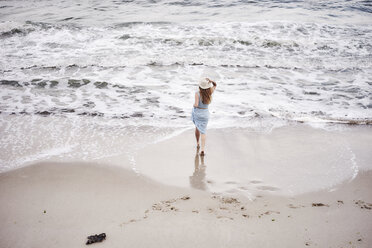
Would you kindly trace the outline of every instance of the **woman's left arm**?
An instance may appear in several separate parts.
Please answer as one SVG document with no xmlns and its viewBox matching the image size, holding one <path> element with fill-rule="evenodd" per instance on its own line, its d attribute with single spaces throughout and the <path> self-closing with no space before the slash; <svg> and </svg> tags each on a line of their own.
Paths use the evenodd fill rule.
<svg viewBox="0 0 372 248">
<path fill-rule="evenodd" d="M 196 91 L 195 94 L 195 102 L 193 106 L 196 107 L 198 107 L 199 99 L 199 97 Z"/>
</svg>

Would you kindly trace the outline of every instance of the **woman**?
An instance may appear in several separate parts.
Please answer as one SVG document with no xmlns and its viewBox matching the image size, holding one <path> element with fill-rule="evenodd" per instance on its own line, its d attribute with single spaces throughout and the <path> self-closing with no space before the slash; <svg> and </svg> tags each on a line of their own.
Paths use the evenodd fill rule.
<svg viewBox="0 0 372 248">
<path fill-rule="evenodd" d="M 209 113 L 208 106 L 211 102 L 212 98 L 212 94 L 214 91 L 217 85 L 215 82 L 207 78 L 202 78 L 199 83 L 199 91 L 195 93 L 195 104 L 194 102 L 191 118 L 196 127 L 195 130 L 195 135 L 197 143 L 197 149 L 200 149 L 199 141 L 200 135 L 201 133 L 201 150 L 200 155 L 203 156 L 205 155 L 206 130 L 209 118 Z"/>
</svg>

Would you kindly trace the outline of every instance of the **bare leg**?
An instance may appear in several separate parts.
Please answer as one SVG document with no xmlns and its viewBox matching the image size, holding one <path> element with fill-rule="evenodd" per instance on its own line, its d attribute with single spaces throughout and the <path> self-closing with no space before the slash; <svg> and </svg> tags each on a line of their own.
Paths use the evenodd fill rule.
<svg viewBox="0 0 372 248">
<path fill-rule="evenodd" d="M 195 135 L 197 143 L 198 147 L 199 146 L 199 142 L 200 134 L 199 130 L 196 128 L 195 129 Z"/>
<path fill-rule="evenodd" d="M 204 152 L 205 150 L 206 135 L 207 134 L 201 134 L 201 152 Z"/>
</svg>

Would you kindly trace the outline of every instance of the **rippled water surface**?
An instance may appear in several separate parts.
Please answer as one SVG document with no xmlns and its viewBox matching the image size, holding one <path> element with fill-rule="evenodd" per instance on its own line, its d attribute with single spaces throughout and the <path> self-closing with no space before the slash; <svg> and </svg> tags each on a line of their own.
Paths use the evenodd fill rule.
<svg viewBox="0 0 372 248">
<path fill-rule="evenodd" d="M 371 87 L 372 82 L 371 59 L 372 46 L 371 3 L 367 1 L 206 1 L 87 1 L 79 3 L 72 1 L 1 1 L 0 43 L 2 50 L 0 63 L 1 113 L 61 114 L 89 115 L 122 118 L 127 122 L 157 125 L 186 126 L 188 120 L 193 92 L 200 75 L 207 75 L 216 80 L 219 85 L 212 108 L 215 120 L 212 125 L 219 127 L 234 126 L 238 119 L 240 125 L 249 125 L 249 121 L 258 117 L 268 118 L 273 116 L 284 120 L 325 120 L 370 121 L 372 117 Z"/>
</svg>

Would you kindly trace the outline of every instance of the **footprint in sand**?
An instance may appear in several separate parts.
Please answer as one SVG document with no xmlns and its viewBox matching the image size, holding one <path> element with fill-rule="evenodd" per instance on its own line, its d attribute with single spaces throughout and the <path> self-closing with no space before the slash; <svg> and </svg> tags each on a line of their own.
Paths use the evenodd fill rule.
<svg viewBox="0 0 372 248">
<path fill-rule="evenodd" d="M 361 200 L 354 200 L 354 203 L 360 207 L 362 209 L 366 209 L 370 210 L 372 209 L 372 205 L 371 203 L 367 203 Z"/>
<path fill-rule="evenodd" d="M 229 181 L 225 182 L 225 184 L 238 184 L 236 182 L 232 181 Z"/>
<path fill-rule="evenodd" d="M 239 216 L 245 218 L 249 218 L 249 214 L 245 213 L 246 209 L 246 207 L 241 205 L 242 204 L 237 198 L 231 197 L 226 197 L 216 196 L 217 195 L 210 197 L 213 199 L 218 200 L 221 205 L 216 209 L 209 208 L 207 209 L 209 213 L 214 213 L 218 219 L 229 219 L 233 220 L 234 218 Z"/>
<path fill-rule="evenodd" d="M 180 210 L 171 204 L 175 203 L 174 204 L 178 202 L 179 201 L 186 201 L 191 199 L 191 197 L 187 195 L 186 195 L 179 198 L 171 199 L 163 201 L 161 201 L 158 203 L 154 203 L 152 206 L 152 212 L 157 211 L 165 212 L 174 211 L 176 212 Z M 129 221 L 121 223 L 120 226 L 128 224 L 133 223 L 140 221 L 149 217 L 150 211 L 148 208 L 146 211 L 145 209 L 144 216 L 143 215 L 142 219 L 132 219 Z M 199 213 L 199 211 L 195 210 L 192 211 L 195 213 Z"/>
<path fill-rule="evenodd" d="M 306 207 L 303 205 L 298 205 L 296 206 L 292 204 L 289 204 L 288 207 L 291 208 L 295 209 L 300 208 Z"/>
<path fill-rule="evenodd" d="M 279 211 L 274 211 L 268 210 L 270 211 L 266 211 L 266 212 L 259 215 L 258 217 L 260 218 L 265 215 L 277 214 L 281 214 L 280 213 Z"/>
<path fill-rule="evenodd" d="M 252 184 L 259 184 L 263 182 L 258 180 L 257 180 L 253 180 L 249 182 Z"/>
<path fill-rule="evenodd" d="M 168 212 L 169 211 L 177 211 L 180 210 L 171 204 L 176 203 L 181 200 L 185 201 L 191 199 L 191 197 L 186 195 L 186 196 L 181 197 L 179 198 L 171 199 L 163 201 L 159 202 L 161 203 L 156 203 L 152 205 L 152 209 L 158 211 Z"/>
<path fill-rule="evenodd" d="M 227 204 L 237 204 L 241 203 L 235 198 L 231 197 L 222 197 L 220 200 L 220 202 Z"/>
<path fill-rule="evenodd" d="M 256 188 L 260 190 L 273 191 L 277 191 L 280 189 L 272 186 L 259 186 Z"/>
<path fill-rule="evenodd" d="M 223 216 L 217 216 L 218 219 L 224 219 L 235 220 L 231 217 Z"/>
</svg>

